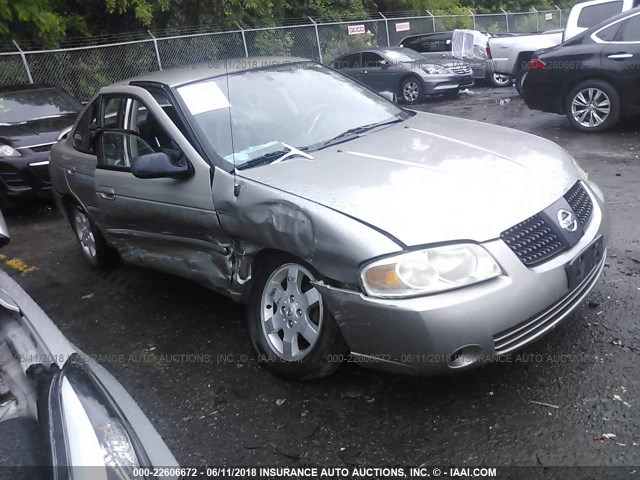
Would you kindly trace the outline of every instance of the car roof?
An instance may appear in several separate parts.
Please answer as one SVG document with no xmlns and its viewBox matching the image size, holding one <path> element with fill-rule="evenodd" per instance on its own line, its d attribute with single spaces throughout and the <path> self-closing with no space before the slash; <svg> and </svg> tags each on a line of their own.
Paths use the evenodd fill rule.
<svg viewBox="0 0 640 480">
<path fill-rule="evenodd" d="M 52 85 L 44 83 L 40 83 L 28 84 L 23 84 L 0 85 L 0 93 L 5 93 L 23 91 L 38 90 L 42 89 L 59 88 Z"/>
<path fill-rule="evenodd" d="M 247 57 L 228 59 L 214 60 L 197 64 L 189 65 L 148 73 L 116 83 L 116 85 L 125 85 L 132 84 L 136 82 L 151 82 L 158 83 L 173 87 L 201 80 L 244 71 L 256 70 L 273 66 L 312 61 L 306 58 L 296 57 L 274 56 L 259 56 L 257 57 Z"/>
</svg>

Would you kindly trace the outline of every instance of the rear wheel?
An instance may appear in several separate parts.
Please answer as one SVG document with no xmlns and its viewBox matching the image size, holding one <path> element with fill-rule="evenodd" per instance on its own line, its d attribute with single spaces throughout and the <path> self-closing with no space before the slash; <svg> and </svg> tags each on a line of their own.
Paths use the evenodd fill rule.
<svg viewBox="0 0 640 480">
<path fill-rule="evenodd" d="M 571 125 L 578 130 L 586 132 L 601 132 L 609 129 L 616 125 L 620 117 L 621 107 L 619 95 L 616 90 L 606 82 L 598 80 L 591 80 L 579 84 L 570 92 L 565 101 L 565 113 Z"/>
<path fill-rule="evenodd" d="M 95 267 L 107 266 L 116 262 L 118 257 L 117 252 L 107 244 L 98 227 L 91 221 L 86 212 L 80 205 L 74 203 L 69 206 L 70 221 L 84 257 Z"/>
<path fill-rule="evenodd" d="M 318 277 L 310 268 L 292 257 L 279 256 L 258 266 L 250 295 L 247 309 L 249 329 L 254 346 L 259 356 L 259 361 L 268 369 L 278 375 L 292 380 L 307 380 L 332 374 L 339 366 L 342 354 L 346 351 L 340 330 L 318 290 L 313 284 Z"/>
<path fill-rule="evenodd" d="M 417 78 L 413 77 L 409 77 L 402 82 L 400 90 L 400 97 L 404 102 L 409 104 L 413 104 L 420 100 L 422 96 L 423 90 L 421 83 Z"/>
<path fill-rule="evenodd" d="M 496 73 L 491 73 L 493 74 L 488 75 L 488 79 L 491 85 L 495 87 L 506 87 L 511 86 L 513 79 L 510 75 L 504 75 Z"/>
<path fill-rule="evenodd" d="M 520 97 L 521 95 L 522 98 L 522 91 L 525 78 L 528 71 L 527 67 L 522 67 L 517 73 L 515 77 L 515 86 L 517 91 Z"/>
</svg>

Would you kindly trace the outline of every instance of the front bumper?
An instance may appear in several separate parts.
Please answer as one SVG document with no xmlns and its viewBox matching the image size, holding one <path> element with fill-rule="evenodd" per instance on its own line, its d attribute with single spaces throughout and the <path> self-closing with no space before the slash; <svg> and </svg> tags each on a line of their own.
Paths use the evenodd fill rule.
<svg viewBox="0 0 640 480">
<path fill-rule="evenodd" d="M 0 194 L 9 197 L 13 197 L 36 194 L 50 190 L 51 186 L 48 168 L 49 162 L 49 151 L 34 152 L 29 150 L 20 150 L 21 157 L 3 157 L 0 161 Z"/>
<path fill-rule="evenodd" d="M 408 299 L 376 299 L 357 292 L 339 289 L 322 284 L 318 285 L 323 298 L 328 303 L 352 353 L 365 366 L 398 372 L 424 375 L 445 373 L 469 368 L 495 359 L 500 355 L 508 354 L 536 340 L 559 324 L 578 306 L 595 285 L 604 266 L 604 258 L 575 290 L 569 290 L 565 266 L 599 236 L 603 234 L 605 247 L 608 239 L 609 225 L 603 198 L 596 187 L 588 190 L 593 202 L 593 213 L 582 238 L 574 247 L 535 267 L 527 268 L 500 238 L 482 244 L 502 266 L 505 275 L 476 285 L 435 295 Z"/>
<path fill-rule="evenodd" d="M 458 74 L 432 74 L 423 79 L 424 89 L 424 94 L 428 96 L 431 95 L 436 95 L 460 89 L 460 80 Z"/>
</svg>

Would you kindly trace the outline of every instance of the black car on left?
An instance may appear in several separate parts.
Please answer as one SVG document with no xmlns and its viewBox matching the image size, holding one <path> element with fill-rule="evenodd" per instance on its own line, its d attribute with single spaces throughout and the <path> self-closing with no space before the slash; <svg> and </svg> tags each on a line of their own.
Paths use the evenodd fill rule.
<svg viewBox="0 0 640 480">
<path fill-rule="evenodd" d="M 51 189 L 48 168 L 50 147 L 59 139 L 61 131 L 72 126 L 77 114 L 82 108 L 82 104 L 72 96 L 59 88 L 43 84 L 21 84 L 23 85 L 0 86 L 0 200 L 6 202 L 25 195 L 38 195 Z"/>
<path fill-rule="evenodd" d="M 640 115 L 640 8 L 635 8 L 613 17 L 557 46 L 537 52 L 529 63 L 527 72 L 522 85 L 522 95 L 527 105 L 532 109 L 566 115 L 572 127 L 585 132 L 605 131 L 615 126 L 622 117 Z"/>
</svg>

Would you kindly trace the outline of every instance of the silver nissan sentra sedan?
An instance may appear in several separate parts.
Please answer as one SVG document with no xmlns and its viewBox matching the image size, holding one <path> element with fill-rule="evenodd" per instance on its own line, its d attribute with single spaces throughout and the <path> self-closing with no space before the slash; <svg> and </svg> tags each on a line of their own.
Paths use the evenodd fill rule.
<svg viewBox="0 0 640 480">
<path fill-rule="evenodd" d="M 85 257 L 97 267 L 118 259 L 182 276 L 246 303 L 249 330 L 261 363 L 277 374 L 294 379 L 309 379 L 332 373 L 345 358 L 372 367 L 405 373 L 432 374 L 464 370 L 515 351 L 553 329 L 580 304 L 596 283 L 605 263 L 608 221 L 603 195 L 565 150 L 553 143 L 525 133 L 478 122 L 406 110 L 335 71 L 305 59 L 267 57 L 224 61 L 152 73 L 104 88 L 90 101 L 66 138 L 52 148 L 50 170 L 56 203 L 68 218 Z"/>
</svg>

